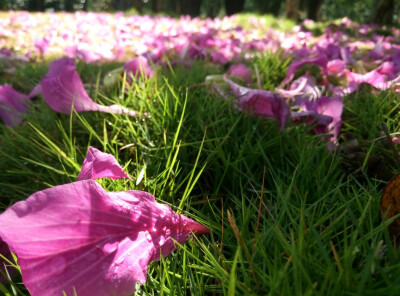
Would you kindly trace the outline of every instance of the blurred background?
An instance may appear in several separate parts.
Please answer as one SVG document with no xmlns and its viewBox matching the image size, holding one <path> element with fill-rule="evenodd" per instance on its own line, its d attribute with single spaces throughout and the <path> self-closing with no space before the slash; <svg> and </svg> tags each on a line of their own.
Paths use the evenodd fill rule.
<svg viewBox="0 0 400 296">
<path fill-rule="evenodd" d="M 279 17 L 285 17 L 297 21 L 308 19 L 319 21 L 325 21 L 340 18 L 346 16 L 355 21 L 365 23 L 371 22 L 379 24 L 400 25 L 400 1 L 396 0 L 296 0 L 225 0 L 0 0 L 0 10 L 56 11 L 101 11 L 110 12 L 123 11 L 130 14 L 162 14 L 174 16 L 185 15 L 205 17 L 213 17 L 245 13 L 269 14 Z"/>
</svg>

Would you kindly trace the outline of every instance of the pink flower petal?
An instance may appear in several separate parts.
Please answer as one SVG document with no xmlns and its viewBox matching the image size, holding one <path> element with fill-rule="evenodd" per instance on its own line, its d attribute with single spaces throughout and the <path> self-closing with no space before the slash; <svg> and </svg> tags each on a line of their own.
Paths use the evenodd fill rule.
<svg viewBox="0 0 400 296">
<path fill-rule="evenodd" d="M 143 56 L 139 56 L 129 61 L 127 61 L 124 65 L 124 69 L 127 73 L 127 79 L 130 83 L 131 81 L 131 76 L 138 78 L 139 76 L 152 77 L 154 74 L 154 72 L 150 66 L 149 66 L 147 58 Z"/>
<path fill-rule="evenodd" d="M 336 75 L 341 76 L 346 66 L 343 60 L 337 59 L 333 60 L 332 60 L 327 63 L 327 74 L 330 75 Z"/>
<path fill-rule="evenodd" d="M 283 130 L 284 127 L 289 115 L 289 108 L 283 98 L 271 92 L 264 90 L 246 88 L 241 86 L 226 78 L 223 79 L 230 85 L 231 89 L 236 96 L 238 96 L 238 102 L 241 109 L 247 113 L 253 114 L 257 116 L 264 117 L 274 118 L 278 121 L 280 129 Z"/>
<path fill-rule="evenodd" d="M 12 127 L 18 125 L 22 119 L 21 114 L 27 113 L 27 103 L 29 100 L 28 96 L 17 91 L 9 84 L 5 84 L 0 86 L 0 116 L 3 122 L 7 125 Z"/>
<path fill-rule="evenodd" d="M 310 100 L 315 100 L 321 97 L 321 91 L 315 83 L 313 79 L 309 74 L 304 74 L 306 75 L 301 76 L 291 83 L 289 91 L 287 90 L 276 88 L 276 92 L 286 98 L 306 98 Z"/>
<path fill-rule="evenodd" d="M 316 107 L 318 113 L 326 116 L 330 116 L 333 120 L 327 127 L 329 132 L 332 133 L 331 141 L 336 142 L 340 131 L 342 122 L 341 117 L 343 109 L 344 104 L 342 99 L 340 96 L 330 97 L 323 96 L 316 101 L 317 106 Z"/>
<path fill-rule="evenodd" d="M 312 64 L 314 64 L 320 67 L 324 70 L 326 69 L 328 61 L 328 59 L 326 55 L 321 54 L 318 57 L 300 60 L 301 61 L 296 61 L 292 62 L 288 69 L 288 71 L 287 75 L 284 79 L 281 84 L 283 86 L 290 82 L 294 77 L 295 76 L 295 72 L 300 68 L 305 65 Z"/>
<path fill-rule="evenodd" d="M 292 113 L 292 119 L 309 118 L 308 122 L 316 121 L 315 133 L 329 133 L 333 134 L 326 139 L 329 141 L 336 142 L 340 131 L 341 125 L 341 116 L 343 109 L 343 102 L 341 96 L 329 97 L 322 96 L 315 101 L 311 101 L 306 99 L 298 99 L 297 102 L 300 108 L 305 111 L 294 113 Z"/>
<path fill-rule="evenodd" d="M 253 74 L 251 69 L 245 65 L 243 64 L 238 64 L 236 65 L 231 65 L 227 72 L 226 71 L 226 75 L 230 76 L 234 76 L 243 79 L 243 81 L 249 84 L 253 83 L 252 82 L 252 78 Z"/>
<path fill-rule="evenodd" d="M 176 248 L 173 240 L 183 244 L 192 232 L 198 235 L 208 233 L 209 229 L 190 219 L 174 212 L 166 205 L 157 203 L 152 195 L 143 191 L 107 192 L 94 180 L 85 180 L 58 186 L 34 193 L 25 201 L 18 202 L 0 215 L 0 236 L 9 245 L 11 250 L 18 258 L 24 284 L 33 296 L 62 295 L 63 291 L 68 295 L 88 296 L 131 295 L 135 290 L 135 283 L 143 284 L 146 280 L 148 264 L 152 261 L 159 260 L 161 255 L 166 256 Z"/>
<path fill-rule="evenodd" d="M 76 71 L 73 59 L 67 58 L 63 58 L 53 62 L 50 66 L 48 73 L 45 78 L 42 79 L 41 83 L 42 93 L 45 100 L 53 110 L 63 113 L 68 114 L 71 112 L 72 106 L 77 112 L 92 111 L 98 111 L 117 114 L 126 114 L 130 116 L 138 116 L 138 113 L 118 105 L 104 106 L 97 104 L 89 97 L 85 90 L 81 79 L 79 75 Z"/>
<path fill-rule="evenodd" d="M 88 154 L 84 160 L 83 165 L 81 171 L 78 176 L 78 180 L 93 179 L 102 178 L 106 177 L 114 179 L 127 178 L 133 180 L 131 177 L 126 174 L 116 160 L 113 155 L 106 153 L 102 152 L 95 148 L 90 146 L 88 150 Z"/>
</svg>

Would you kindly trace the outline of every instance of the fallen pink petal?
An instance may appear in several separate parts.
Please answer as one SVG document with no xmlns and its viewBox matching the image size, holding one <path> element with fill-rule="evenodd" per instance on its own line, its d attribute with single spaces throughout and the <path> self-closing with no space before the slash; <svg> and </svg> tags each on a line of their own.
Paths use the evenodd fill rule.
<svg viewBox="0 0 400 296">
<path fill-rule="evenodd" d="M 29 101 L 29 97 L 26 95 L 15 90 L 12 86 L 8 84 L 3 84 L 5 85 L 0 85 L 0 116 L 3 122 L 7 125 L 13 127 L 19 124 L 22 120 L 22 115 L 28 111 L 27 105 Z"/>
<path fill-rule="evenodd" d="M 298 106 L 304 111 L 297 113 L 292 113 L 292 118 L 295 119 L 307 117 L 312 118 L 307 122 L 312 122 L 312 120 L 316 120 L 315 133 L 325 133 L 330 134 L 326 140 L 336 143 L 340 131 L 341 125 L 341 117 L 343 109 L 343 101 L 340 96 L 330 97 L 323 96 L 314 101 L 310 101 L 306 99 L 302 99 L 297 101 Z"/>
<path fill-rule="evenodd" d="M 102 178 L 106 177 L 114 179 L 127 178 L 133 180 L 131 177 L 126 174 L 113 155 L 106 153 L 102 152 L 95 148 L 90 146 L 88 150 L 88 154 L 84 160 L 83 165 L 81 171 L 78 176 L 77 180 L 94 179 Z"/>
<path fill-rule="evenodd" d="M 128 61 L 124 64 L 124 69 L 127 73 L 127 79 L 130 83 L 133 75 L 137 80 L 140 76 L 148 77 L 149 78 L 153 76 L 154 75 L 154 71 L 153 70 L 150 66 L 146 57 L 142 56 L 138 56 L 138 57 Z"/>
<path fill-rule="evenodd" d="M 95 111 L 118 114 L 125 114 L 131 116 L 139 116 L 140 114 L 136 112 L 119 105 L 105 106 L 97 104 L 88 96 L 81 79 L 75 68 L 76 68 L 73 59 L 67 58 L 62 58 L 58 60 L 53 61 L 46 76 L 42 79 L 41 84 L 42 93 L 45 100 L 53 110 L 66 114 L 70 114 L 73 108 L 76 112 Z"/>
<path fill-rule="evenodd" d="M 253 74 L 251 69 L 245 65 L 243 64 L 238 64 L 236 65 L 231 65 L 227 72 L 226 71 L 226 75 L 231 76 L 237 77 L 242 79 L 242 80 L 248 84 L 251 84 L 252 82 L 252 78 Z"/>
<path fill-rule="evenodd" d="M 269 91 L 257 89 L 252 89 L 241 86 L 226 78 L 223 79 L 229 84 L 232 91 L 237 97 L 237 101 L 241 109 L 247 113 L 255 115 L 260 117 L 275 118 L 278 122 L 280 130 L 283 130 L 290 113 L 289 108 L 286 103 L 284 99 L 280 96 Z"/>
<path fill-rule="evenodd" d="M 0 215 L 0 236 L 9 246 L 18 259 L 23 281 L 32 296 L 62 295 L 63 292 L 69 295 L 89 296 L 93 295 L 104 296 L 115 295 L 128 296 L 135 292 L 135 283 L 143 284 L 146 280 L 148 264 L 168 255 L 178 247 L 176 243 L 183 244 L 191 234 L 199 235 L 209 233 L 208 228 L 184 216 L 173 212 L 169 206 L 157 203 L 151 194 L 141 191 L 106 192 L 98 183 L 92 180 L 85 180 L 49 188 L 31 195 L 27 200 L 16 203 Z"/>
</svg>

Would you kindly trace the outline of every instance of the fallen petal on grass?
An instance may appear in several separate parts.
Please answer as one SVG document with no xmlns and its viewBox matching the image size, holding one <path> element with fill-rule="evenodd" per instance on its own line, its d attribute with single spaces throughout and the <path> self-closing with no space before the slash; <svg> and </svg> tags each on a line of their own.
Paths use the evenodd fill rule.
<svg viewBox="0 0 400 296">
<path fill-rule="evenodd" d="M 69 114 L 73 108 L 76 112 L 95 111 L 118 114 L 125 114 L 131 116 L 139 116 L 141 114 L 119 105 L 105 106 L 95 103 L 88 95 L 84 87 L 81 79 L 75 68 L 76 68 L 73 59 L 67 58 L 62 58 L 55 61 L 50 65 L 48 73 L 42 80 L 41 83 L 42 93 L 45 100 L 54 111 Z"/>
<path fill-rule="evenodd" d="M 25 201 L 18 202 L 0 215 L 0 237 L 9 245 L 12 252 L 16 254 L 21 271 L 24 284 L 33 296 L 60 295 L 64 292 L 69 295 L 76 293 L 81 296 L 100 295 L 106 296 L 113 295 L 129 296 L 135 291 L 135 283 L 143 284 L 146 280 L 148 264 L 169 254 L 177 248 L 176 242 L 180 244 L 184 243 L 192 233 L 198 235 L 209 233 L 208 228 L 184 216 L 173 212 L 169 206 L 157 203 L 151 194 L 141 191 L 106 192 L 98 183 L 92 180 L 84 180 L 50 188 L 33 194 Z"/>
<path fill-rule="evenodd" d="M 113 155 L 106 153 L 102 152 L 95 148 L 90 146 L 88 150 L 88 153 L 83 163 L 82 169 L 78 176 L 77 180 L 94 179 L 102 178 L 106 177 L 114 179 L 127 178 L 133 180 L 131 177 L 126 174 Z"/>
<path fill-rule="evenodd" d="M 13 127 L 17 125 L 23 120 L 21 115 L 27 112 L 27 103 L 29 100 L 28 96 L 15 90 L 10 84 L 5 84 L 0 86 L 0 116 L 3 122 L 7 125 Z"/>
</svg>

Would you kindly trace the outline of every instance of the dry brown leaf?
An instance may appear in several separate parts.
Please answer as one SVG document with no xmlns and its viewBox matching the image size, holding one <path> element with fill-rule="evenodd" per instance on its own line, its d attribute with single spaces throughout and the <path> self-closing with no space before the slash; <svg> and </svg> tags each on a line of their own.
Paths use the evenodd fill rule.
<svg viewBox="0 0 400 296">
<path fill-rule="evenodd" d="M 382 214 L 385 218 L 387 220 L 391 218 L 400 213 L 400 174 L 397 174 L 387 185 L 383 193 L 381 200 L 381 206 Z M 394 221 L 388 227 L 389 231 L 393 233 L 400 233 L 400 218 L 398 218 Z"/>
</svg>

